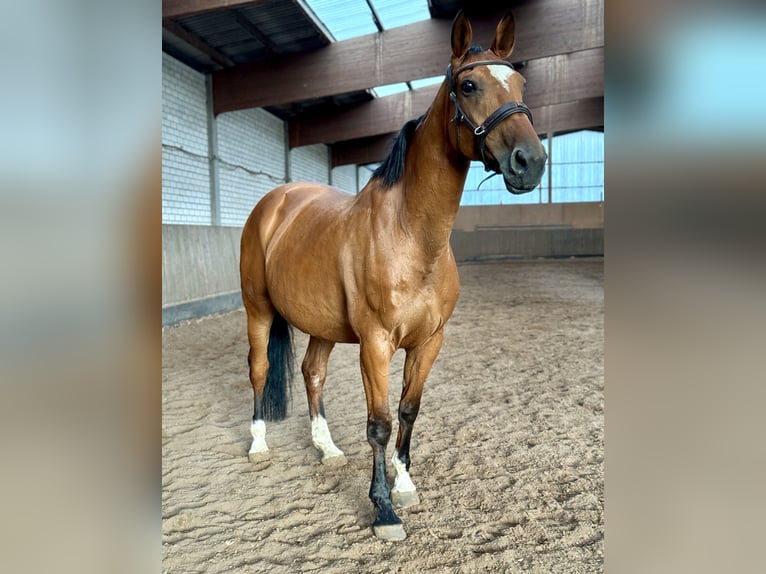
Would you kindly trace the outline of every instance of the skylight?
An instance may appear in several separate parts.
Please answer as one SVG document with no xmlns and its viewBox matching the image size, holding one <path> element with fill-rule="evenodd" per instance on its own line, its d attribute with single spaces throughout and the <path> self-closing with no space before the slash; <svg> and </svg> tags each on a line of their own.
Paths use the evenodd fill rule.
<svg viewBox="0 0 766 574">
<path fill-rule="evenodd" d="M 384 29 L 388 29 L 404 25 L 423 20 L 430 19 L 427 0 L 371 0 L 380 18 Z"/>
<path fill-rule="evenodd" d="M 376 97 L 382 97 L 408 91 L 410 89 L 406 83 L 397 83 L 371 88 Z"/>
<path fill-rule="evenodd" d="M 336 41 L 341 41 L 377 32 L 379 31 L 374 19 L 370 4 L 378 15 L 383 29 L 388 29 L 431 18 L 426 0 L 370 0 L 368 5 L 368 0 L 305 0 L 308 5 L 331 33 Z"/>
<path fill-rule="evenodd" d="M 441 84 L 444 79 L 443 75 L 431 77 L 411 81 L 410 84 L 412 87 L 412 89 L 417 89 L 437 84 Z"/>
<path fill-rule="evenodd" d="M 343 41 L 348 39 L 378 32 L 378 30 L 366 0 L 305 0 L 308 5 L 331 33 L 336 41 Z"/>
<path fill-rule="evenodd" d="M 306 0 L 306 3 L 330 32 L 337 42 L 379 32 L 373 12 L 378 16 L 380 25 L 385 30 L 430 19 L 427 0 L 368 0 L 342 0 Z M 407 91 L 411 88 L 405 83 L 374 87 L 370 90 L 377 98 Z M 410 85 L 414 89 L 441 82 L 443 78 L 439 77 L 413 81 Z"/>
</svg>

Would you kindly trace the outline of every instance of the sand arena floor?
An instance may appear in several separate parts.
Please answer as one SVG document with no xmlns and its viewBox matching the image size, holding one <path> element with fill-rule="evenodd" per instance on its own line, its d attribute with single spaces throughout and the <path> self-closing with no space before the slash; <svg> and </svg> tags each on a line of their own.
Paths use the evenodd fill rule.
<svg viewBox="0 0 766 574">
<path fill-rule="evenodd" d="M 324 467 L 311 441 L 305 392 L 299 372 L 293 390 L 293 403 L 286 421 L 267 423 L 267 439 L 272 452 L 270 463 L 255 465 L 247 460 L 253 394 L 247 376 L 247 347 L 244 310 L 190 322 L 163 331 L 163 485 L 162 502 L 163 572 L 170 574 L 236 572 L 371 572 L 481 572 L 594 573 L 603 571 L 603 404 L 603 260 L 509 261 L 460 265 L 461 297 L 446 330 L 444 346 L 427 382 L 413 436 L 411 474 L 420 494 L 420 505 L 399 511 L 409 537 L 402 543 L 381 542 L 372 536 L 373 507 L 367 496 L 372 465 L 371 450 L 365 438 L 366 416 L 357 345 L 338 345 L 331 356 L 325 393 L 327 417 L 335 442 L 349 460 L 345 467 Z M 395 422 L 404 354 L 399 350 L 392 361 L 390 403 Z M 308 338 L 296 331 L 296 358 L 301 361 Z M 396 421 L 387 457 L 391 454 L 396 433 Z"/>
</svg>

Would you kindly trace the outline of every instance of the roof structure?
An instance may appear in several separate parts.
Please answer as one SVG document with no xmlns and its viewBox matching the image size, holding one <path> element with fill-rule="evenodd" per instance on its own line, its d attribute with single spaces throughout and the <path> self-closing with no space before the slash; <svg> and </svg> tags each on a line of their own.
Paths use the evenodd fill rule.
<svg viewBox="0 0 766 574">
<path fill-rule="evenodd" d="M 371 163 L 384 158 L 391 136 L 408 120 L 423 113 L 434 98 L 449 55 L 451 21 L 460 8 L 470 17 L 475 43 L 489 45 L 499 18 L 508 7 L 513 10 L 517 31 L 516 48 L 510 59 L 521 67 L 528 84 L 524 101 L 533 109 L 539 134 L 603 127 L 603 75 L 604 59 L 603 0 L 513 0 L 505 2 L 474 0 L 163 0 L 163 51 L 201 72 L 212 74 L 215 114 L 261 106 L 288 122 L 291 147 L 321 143 L 331 145 L 333 165 Z"/>
</svg>

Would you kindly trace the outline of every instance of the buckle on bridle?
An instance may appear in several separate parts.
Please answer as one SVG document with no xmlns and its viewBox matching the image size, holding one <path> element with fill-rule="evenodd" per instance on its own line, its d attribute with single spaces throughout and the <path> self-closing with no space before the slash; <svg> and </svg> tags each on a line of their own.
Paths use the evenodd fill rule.
<svg viewBox="0 0 766 574">
<path fill-rule="evenodd" d="M 476 127 L 473 132 L 475 136 L 479 137 L 485 134 L 486 132 L 484 125 L 479 125 L 481 126 Z"/>
</svg>

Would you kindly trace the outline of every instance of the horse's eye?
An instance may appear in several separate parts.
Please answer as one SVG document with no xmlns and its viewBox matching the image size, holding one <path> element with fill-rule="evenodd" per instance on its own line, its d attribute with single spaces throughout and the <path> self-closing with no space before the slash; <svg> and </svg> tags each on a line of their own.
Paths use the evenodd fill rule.
<svg viewBox="0 0 766 574">
<path fill-rule="evenodd" d="M 462 92 L 466 95 L 471 93 L 475 91 L 476 90 L 476 86 L 475 85 L 472 81 L 468 80 L 464 80 L 461 84 L 461 88 Z"/>
</svg>

